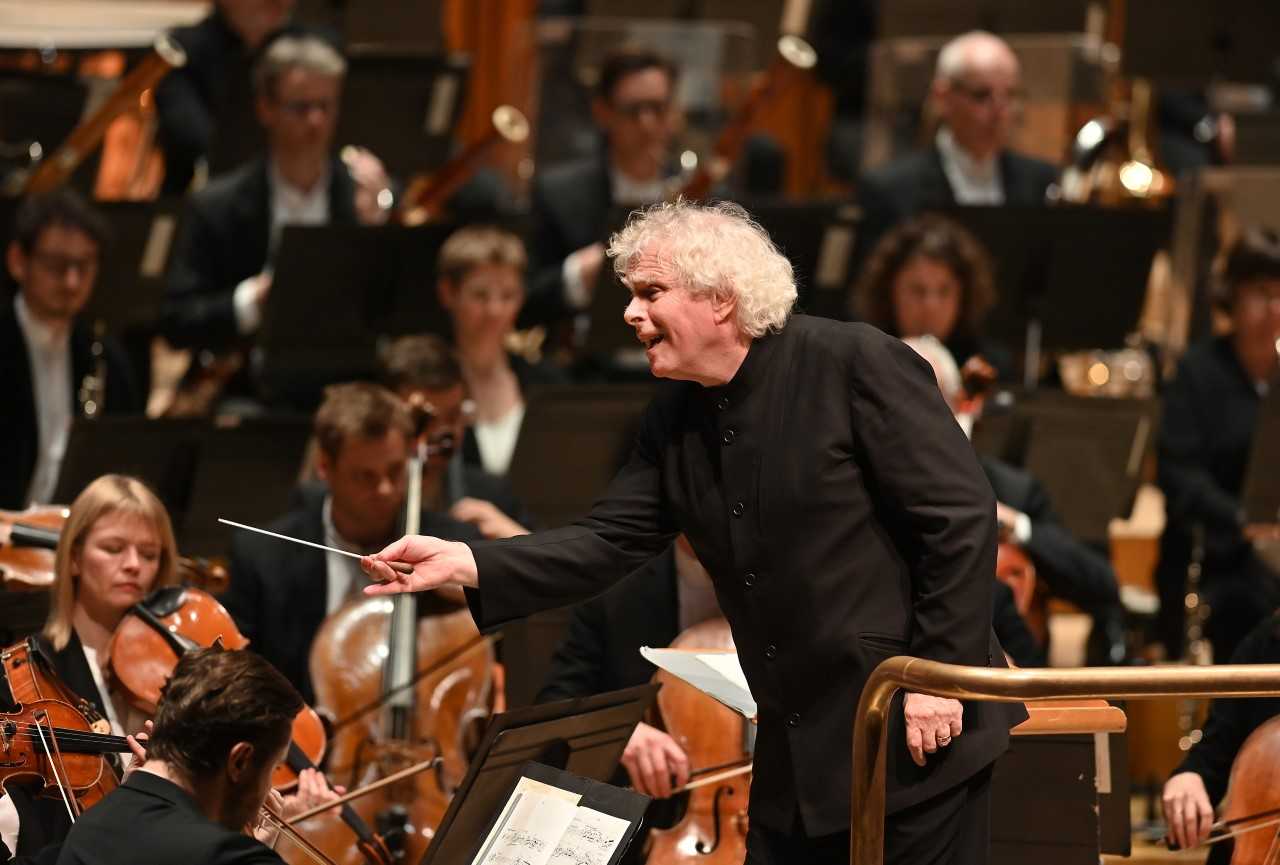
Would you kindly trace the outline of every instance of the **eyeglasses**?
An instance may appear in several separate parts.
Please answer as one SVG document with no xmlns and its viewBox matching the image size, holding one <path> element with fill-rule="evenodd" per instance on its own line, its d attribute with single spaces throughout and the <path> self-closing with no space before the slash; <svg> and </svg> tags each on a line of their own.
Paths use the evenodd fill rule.
<svg viewBox="0 0 1280 865">
<path fill-rule="evenodd" d="M 1008 90 L 1001 90 L 985 85 L 972 85 L 957 79 L 951 79 L 951 86 L 971 101 L 982 106 L 986 106 L 998 103 L 1010 106 L 1020 106 L 1025 100 L 1025 91 L 1020 88 L 1015 88 Z"/>
<path fill-rule="evenodd" d="M 333 114 L 336 110 L 336 105 L 333 101 L 320 99 L 314 100 L 298 99 L 294 100 L 282 100 L 277 103 L 282 110 L 300 118 L 304 118 L 310 115 L 314 110 L 327 115 Z"/>
<path fill-rule="evenodd" d="M 95 274 L 98 267 L 98 260 L 96 256 L 76 257 L 64 255 L 60 253 L 44 251 L 36 251 L 31 256 L 32 260 L 49 274 L 58 278 L 63 278 L 73 270 L 84 276 Z"/>
<path fill-rule="evenodd" d="M 660 119 L 666 117 L 672 108 L 669 100 L 635 100 L 628 102 L 613 103 L 612 106 L 615 111 L 633 121 L 638 121 L 646 114 L 652 114 Z"/>
</svg>

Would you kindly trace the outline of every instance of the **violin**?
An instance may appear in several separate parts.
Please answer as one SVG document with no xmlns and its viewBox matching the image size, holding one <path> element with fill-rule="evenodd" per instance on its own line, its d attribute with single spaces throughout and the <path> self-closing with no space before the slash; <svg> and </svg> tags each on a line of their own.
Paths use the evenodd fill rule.
<svg viewBox="0 0 1280 865">
<path fill-rule="evenodd" d="M 693 768 L 685 789 L 682 813 L 672 827 L 650 831 L 648 858 L 651 862 L 717 865 L 743 862 L 746 856 L 747 814 L 755 728 L 748 720 L 665 671 L 659 670 L 653 679 L 663 684 L 656 701 L 662 727 L 685 751 Z M 694 650 L 735 650 L 727 620 L 716 618 L 690 627 L 677 637 L 670 647 Z"/>
<path fill-rule="evenodd" d="M 69 514 L 69 509 L 61 506 L 36 506 L 20 512 L 0 511 L 0 585 L 6 590 L 42 590 L 52 586 L 54 579 L 54 553 L 60 531 Z"/>
<path fill-rule="evenodd" d="M 146 713 L 153 714 L 163 686 L 183 653 L 220 642 L 226 649 L 241 650 L 250 644 L 221 603 L 204 591 L 189 587 L 171 587 L 158 590 L 131 608 L 115 630 L 108 650 L 111 676 L 131 705 Z M 292 737 L 284 762 L 273 771 L 272 786 L 279 790 L 293 788 L 302 770 L 315 767 L 325 752 L 326 736 L 320 717 L 311 707 L 305 707 L 293 720 Z M 343 807 L 333 819 L 340 819 L 349 828 L 342 840 L 342 848 L 356 850 L 370 865 L 391 865 L 391 856 L 382 840 L 348 807 Z M 356 834 L 356 846 L 350 846 L 350 831 Z"/>
<path fill-rule="evenodd" d="M 74 693 L 62 681 L 36 637 L 32 636 L 0 652 L 0 663 L 18 711 L 0 716 L 0 777 L 30 778 L 39 775 L 43 783 L 43 794 L 56 797 L 69 790 L 68 809 L 74 816 L 97 802 L 119 784 L 114 771 L 103 755 L 130 751 L 126 738 L 110 736 L 110 724 L 90 701 Z M 23 747 L 41 749 L 34 757 L 25 753 Z M 11 776 L 2 775 L 5 769 L 14 769 Z M 46 740 L 42 732 L 52 733 Z"/>
</svg>

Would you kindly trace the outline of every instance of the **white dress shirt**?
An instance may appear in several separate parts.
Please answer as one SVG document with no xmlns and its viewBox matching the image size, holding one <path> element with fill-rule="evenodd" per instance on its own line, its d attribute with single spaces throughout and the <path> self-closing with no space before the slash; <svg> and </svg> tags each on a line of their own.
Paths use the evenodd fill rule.
<svg viewBox="0 0 1280 865">
<path fill-rule="evenodd" d="M 938 130 L 935 141 L 940 154 L 943 169 L 957 203 L 964 205 L 1003 205 L 1004 194 L 998 161 L 995 156 L 980 161 L 975 159 L 956 142 L 950 130 L 944 126 Z"/>
<path fill-rule="evenodd" d="M 473 426 L 482 466 L 486 472 L 499 476 L 505 476 L 509 468 L 525 413 L 525 404 L 521 400 L 499 420 L 488 422 L 476 422 Z"/>
<path fill-rule="evenodd" d="M 54 328 L 32 316 L 20 292 L 14 299 L 16 316 L 26 344 L 31 371 L 38 435 L 37 459 L 27 496 L 28 504 L 46 504 L 51 500 L 65 450 L 73 413 L 73 389 L 70 344 L 70 327 Z"/>
<path fill-rule="evenodd" d="M 356 595 L 371 582 L 360 567 L 359 560 L 333 552 L 326 552 L 326 615 L 332 615 L 351 597 Z M 332 519 L 332 497 L 327 495 L 322 507 L 322 521 L 325 536 L 324 541 L 325 545 L 361 555 L 367 555 L 377 552 L 379 548 L 364 548 L 347 540 L 337 531 Z"/>
<path fill-rule="evenodd" d="M 302 190 L 288 182 L 279 171 L 274 161 L 268 161 L 268 179 L 270 190 L 270 222 L 268 244 L 268 262 L 274 259 L 284 225 L 324 225 L 329 223 L 329 196 L 330 174 L 328 167 L 310 190 Z M 233 300 L 238 330 L 243 336 L 255 332 L 261 324 L 262 311 L 257 301 L 256 275 L 245 279 L 235 289 Z"/>
</svg>

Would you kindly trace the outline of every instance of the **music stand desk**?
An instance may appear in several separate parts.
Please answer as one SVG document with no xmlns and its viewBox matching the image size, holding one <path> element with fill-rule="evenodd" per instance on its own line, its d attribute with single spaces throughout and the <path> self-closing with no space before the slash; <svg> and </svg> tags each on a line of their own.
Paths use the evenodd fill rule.
<svg viewBox="0 0 1280 865">
<path fill-rule="evenodd" d="M 421 861 L 421 865 L 453 865 L 470 861 L 528 761 L 535 761 L 604 783 L 610 778 L 633 731 L 657 693 L 659 685 L 649 684 L 579 699 L 537 705 L 496 715 L 489 725 L 466 774 Z"/>
</svg>

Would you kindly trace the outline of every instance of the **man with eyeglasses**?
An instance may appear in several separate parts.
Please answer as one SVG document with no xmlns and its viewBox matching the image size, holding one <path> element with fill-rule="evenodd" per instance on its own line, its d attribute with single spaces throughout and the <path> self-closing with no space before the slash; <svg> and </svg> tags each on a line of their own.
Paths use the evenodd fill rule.
<svg viewBox="0 0 1280 865">
<path fill-rule="evenodd" d="M 900 221 L 928 209 L 953 205 L 1043 205 L 1048 187 L 1057 180 L 1058 169 L 1051 164 L 1011 151 L 1007 145 L 1022 102 L 1020 63 L 1007 43 L 993 34 L 975 30 L 949 41 L 939 54 L 929 99 L 940 124 L 931 147 L 904 156 L 863 176 L 858 193 L 866 215 L 866 243 Z"/>
<path fill-rule="evenodd" d="M 680 120 L 674 101 L 679 72 L 670 61 L 653 51 L 624 46 L 603 58 L 596 94 L 592 103 L 592 116 L 604 142 L 601 154 L 554 167 L 535 178 L 532 195 L 533 238 L 529 248 L 533 259 L 531 289 L 520 319 L 530 323 L 557 323 L 587 309 L 604 261 L 603 233 L 607 230 L 608 215 L 613 204 L 644 205 L 664 199 L 673 170 L 669 150 Z"/>
<path fill-rule="evenodd" d="M 163 325 L 165 336 L 178 348 L 224 350 L 250 344 L 260 325 L 272 282 L 271 265 L 284 225 L 349 225 L 384 223 L 389 214 L 390 182 L 377 157 L 361 150 L 350 163 L 338 159 L 332 150 L 346 62 L 337 49 L 318 35 L 290 33 L 273 40 L 254 69 L 257 114 L 269 142 L 264 156 L 215 180 L 190 199 L 168 279 Z M 233 396 L 253 393 L 246 379 L 233 388 Z"/>
<path fill-rule="evenodd" d="M 61 189 L 25 200 L 16 215 L 14 229 L 6 251 L 6 266 L 18 289 L 14 298 L 0 307 L 0 381 L 4 382 L 0 403 L 0 508 L 21 509 L 30 504 L 48 503 L 53 495 L 72 419 L 87 408 L 93 413 L 140 412 L 144 400 L 134 373 L 118 343 L 106 336 L 96 339 L 91 324 L 78 318 L 92 294 L 107 230 L 103 219 L 73 191 Z M 85 381 L 105 372 L 104 388 Z M 104 405 L 85 406 L 85 402 L 102 399 Z"/>
</svg>

